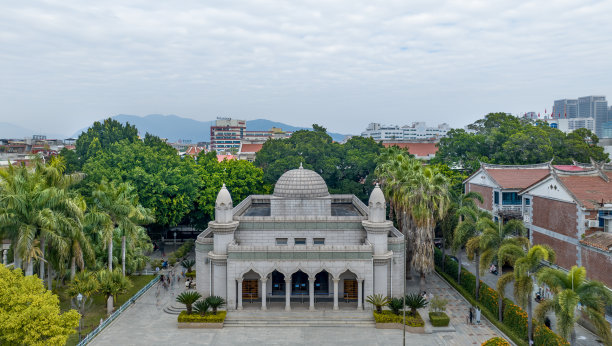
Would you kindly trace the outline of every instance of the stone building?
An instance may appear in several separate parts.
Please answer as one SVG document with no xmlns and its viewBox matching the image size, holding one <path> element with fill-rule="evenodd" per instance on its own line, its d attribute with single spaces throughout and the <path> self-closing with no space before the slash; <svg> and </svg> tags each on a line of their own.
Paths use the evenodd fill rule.
<svg viewBox="0 0 612 346">
<path fill-rule="evenodd" d="M 208 228 L 199 235 L 196 244 L 197 290 L 205 296 L 218 295 L 226 299 L 228 309 L 242 309 L 244 300 L 260 302 L 262 310 L 266 310 L 269 302 L 284 303 L 284 310 L 291 310 L 292 303 L 308 300 L 311 311 L 321 302 L 333 302 L 333 309 L 339 309 L 339 300 L 353 302 L 356 309 L 364 309 L 364 298 L 374 293 L 390 296 L 402 296 L 402 274 L 404 270 L 404 237 L 386 218 L 384 195 L 378 186 L 373 190 L 367 207 L 355 195 L 330 195 L 322 176 L 301 167 L 284 173 L 277 181 L 273 195 L 251 195 L 234 208 L 230 194 L 224 184 L 218 195 L 215 207 L 215 220 L 210 222 Z"/>
</svg>

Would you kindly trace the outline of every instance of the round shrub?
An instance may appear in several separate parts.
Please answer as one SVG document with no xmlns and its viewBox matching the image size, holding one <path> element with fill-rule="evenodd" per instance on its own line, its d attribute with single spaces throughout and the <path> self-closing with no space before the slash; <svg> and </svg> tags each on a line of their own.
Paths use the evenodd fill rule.
<svg viewBox="0 0 612 346">
<path fill-rule="evenodd" d="M 511 346 L 511 345 L 508 341 L 503 338 L 499 337 L 495 337 L 486 341 L 481 345 L 484 346 Z"/>
</svg>

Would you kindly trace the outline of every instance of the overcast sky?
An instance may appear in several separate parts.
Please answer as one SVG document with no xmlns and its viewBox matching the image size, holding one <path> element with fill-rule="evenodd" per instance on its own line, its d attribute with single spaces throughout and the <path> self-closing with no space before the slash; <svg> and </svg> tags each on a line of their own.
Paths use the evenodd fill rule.
<svg viewBox="0 0 612 346">
<path fill-rule="evenodd" d="M 116 114 L 172 114 L 206 121 L 221 115 L 247 119 L 265 118 L 305 127 L 315 122 L 340 133 L 359 133 L 370 121 L 403 125 L 413 121 L 444 122 L 459 128 L 490 112 L 501 111 L 516 113 L 550 110 L 554 99 L 599 94 L 612 98 L 612 1 L 465 1 L 356 1 L 163 1 L 27 1 L 0 1 L 0 120 L 37 130 L 69 135 L 99 119 Z"/>
</svg>

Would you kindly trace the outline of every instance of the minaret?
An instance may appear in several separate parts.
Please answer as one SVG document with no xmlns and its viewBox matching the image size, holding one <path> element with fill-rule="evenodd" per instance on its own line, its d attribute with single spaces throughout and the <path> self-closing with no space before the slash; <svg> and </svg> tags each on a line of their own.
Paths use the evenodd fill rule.
<svg viewBox="0 0 612 346">
<path fill-rule="evenodd" d="M 227 265 L 227 260 L 228 246 L 234 242 L 234 233 L 240 223 L 233 220 L 233 205 L 231 196 L 224 183 L 218 194 L 215 204 L 215 220 L 209 223 L 209 227 L 213 234 L 213 251 L 209 252 L 208 256 L 211 262 L 212 294 L 223 297 L 228 302 L 228 306 L 233 306 L 235 302 L 231 299 L 232 295 L 227 293 L 228 288 Z"/>
<path fill-rule="evenodd" d="M 361 221 L 366 232 L 368 242 L 373 245 L 374 282 L 373 293 L 377 294 L 381 294 L 385 296 L 389 295 L 387 282 L 390 269 L 390 261 L 393 256 L 393 252 L 388 250 L 388 235 L 393 227 L 393 222 L 387 221 L 385 216 L 386 204 L 384 194 L 377 183 L 370 196 L 368 210 L 368 220 Z"/>
</svg>

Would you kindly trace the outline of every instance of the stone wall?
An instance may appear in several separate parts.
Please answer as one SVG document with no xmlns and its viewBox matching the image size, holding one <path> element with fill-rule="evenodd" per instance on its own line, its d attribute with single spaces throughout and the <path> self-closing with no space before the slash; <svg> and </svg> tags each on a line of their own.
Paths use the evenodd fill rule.
<svg viewBox="0 0 612 346">
<path fill-rule="evenodd" d="M 476 192 L 480 193 L 483 199 L 483 203 L 476 201 L 477 205 L 481 208 L 492 212 L 493 204 L 492 197 L 493 195 L 492 188 L 480 185 L 468 183 L 468 187 L 467 192 Z"/>
<path fill-rule="evenodd" d="M 326 216 L 331 216 L 331 197 L 325 197 L 310 199 L 295 199 L 272 197 L 270 200 L 271 212 L 271 216 L 292 216 L 303 215 Z"/>
<path fill-rule="evenodd" d="M 532 224 L 536 226 L 562 234 L 573 238 L 577 238 L 577 208 L 575 204 L 537 197 L 534 197 L 532 203 Z"/>
</svg>

